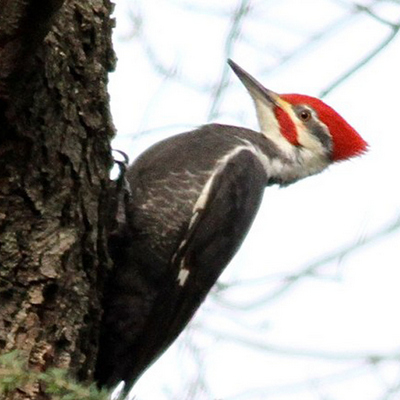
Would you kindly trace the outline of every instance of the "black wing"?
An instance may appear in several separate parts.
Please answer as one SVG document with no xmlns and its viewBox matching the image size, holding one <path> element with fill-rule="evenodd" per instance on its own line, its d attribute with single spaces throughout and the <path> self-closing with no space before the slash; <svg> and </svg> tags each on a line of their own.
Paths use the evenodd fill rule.
<svg viewBox="0 0 400 400">
<path fill-rule="evenodd" d="M 248 231 L 258 210 L 267 181 L 266 173 L 260 161 L 252 151 L 244 149 L 233 153 L 221 164 L 205 187 L 195 207 L 191 221 L 178 249 L 171 262 L 170 271 L 157 289 L 157 294 L 142 330 L 131 343 L 114 343 L 119 349 L 118 361 L 111 355 L 103 355 L 98 368 L 108 370 L 109 380 L 104 375 L 101 380 L 113 385 L 124 379 L 128 389 L 154 360 L 164 352 L 183 330 L 240 246 Z"/>
<path fill-rule="evenodd" d="M 267 180 L 265 171 L 261 163 L 253 153 L 247 150 L 243 150 L 228 161 L 224 167 L 214 179 L 204 205 L 196 210 L 191 225 L 174 261 L 174 267 L 179 273 L 174 285 L 174 293 L 172 297 L 177 299 L 168 329 L 166 347 L 178 335 L 189 321 L 221 274 L 241 245 L 251 226 L 260 205 Z"/>
</svg>

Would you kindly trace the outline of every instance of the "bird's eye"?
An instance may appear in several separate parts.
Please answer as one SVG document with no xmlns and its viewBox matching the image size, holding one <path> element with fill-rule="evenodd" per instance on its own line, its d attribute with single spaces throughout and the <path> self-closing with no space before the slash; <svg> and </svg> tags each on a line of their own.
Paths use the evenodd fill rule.
<svg viewBox="0 0 400 400">
<path fill-rule="evenodd" d="M 312 116 L 310 111 L 306 109 L 301 111 L 300 112 L 299 116 L 302 121 L 306 122 L 311 119 L 311 115 Z"/>
</svg>

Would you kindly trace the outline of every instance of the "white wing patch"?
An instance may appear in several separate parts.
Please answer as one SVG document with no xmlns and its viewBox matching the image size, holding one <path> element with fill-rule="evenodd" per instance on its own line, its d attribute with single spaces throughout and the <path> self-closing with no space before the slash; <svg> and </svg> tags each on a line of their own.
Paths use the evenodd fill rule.
<svg viewBox="0 0 400 400">
<path fill-rule="evenodd" d="M 270 160 L 262 154 L 260 150 L 246 140 L 243 140 L 243 145 L 235 147 L 231 152 L 227 153 L 224 157 L 220 159 L 211 175 L 204 186 L 204 187 L 193 208 L 192 215 L 188 228 L 188 231 L 192 231 L 191 230 L 207 204 L 212 187 L 215 179 L 224 169 L 229 161 L 242 151 L 247 150 L 254 154 L 261 162 L 264 166 L 265 170 L 268 171 L 271 167 Z M 185 267 L 185 258 L 183 258 L 180 264 L 180 268 L 177 279 L 179 286 L 183 287 L 185 284 L 191 271 Z M 175 261 L 177 255 L 187 243 L 188 238 L 185 238 L 180 244 L 177 251 L 171 260 Z"/>
<path fill-rule="evenodd" d="M 190 272 L 189 270 L 183 267 L 181 267 L 179 272 L 177 280 L 179 284 L 179 286 L 183 287 L 185 284 L 189 276 Z"/>
<path fill-rule="evenodd" d="M 231 152 L 226 154 L 217 164 L 215 169 L 206 183 L 199 197 L 194 206 L 192 215 L 193 216 L 190 222 L 189 230 L 193 224 L 204 208 L 208 200 L 210 194 L 211 188 L 217 175 L 223 171 L 229 161 L 242 151 L 245 150 L 249 151 L 256 155 L 258 159 L 260 154 L 257 154 L 257 150 L 251 143 L 244 140 L 245 145 L 235 147 Z"/>
</svg>

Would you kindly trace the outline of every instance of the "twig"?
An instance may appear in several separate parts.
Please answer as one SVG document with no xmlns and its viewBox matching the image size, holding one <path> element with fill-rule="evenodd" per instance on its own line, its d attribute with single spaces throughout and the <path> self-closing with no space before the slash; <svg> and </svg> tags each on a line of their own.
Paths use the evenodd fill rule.
<svg viewBox="0 0 400 400">
<path fill-rule="evenodd" d="M 248 14 L 250 10 L 250 6 L 251 0 L 241 0 L 239 5 L 233 16 L 231 27 L 226 39 L 225 44 L 225 59 L 229 59 L 232 54 L 234 45 L 235 45 L 240 34 L 242 24 Z M 214 120 L 216 117 L 218 115 L 223 92 L 227 86 L 229 68 L 227 64 L 224 64 L 222 75 L 218 85 L 214 93 L 213 98 L 208 115 L 208 120 Z"/>
<path fill-rule="evenodd" d="M 266 303 L 277 299 L 288 291 L 303 278 L 317 275 L 318 270 L 329 263 L 342 260 L 354 252 L 374 242 L 379 239 L 396 231 L 400 228 L 400 215 L 397 219 L 382 229 L 363 238 L 357 242 L 350 244 L 344 248 L 326 255 L 319 259 L 307 265 L 300 268 L 297 274 L 290 275 L 285 277 L 282 286 L 271 294 L 262 298 L 255 302 L 244 305 L 233 304 L 229 306 L 238 309 L 244 310 L 253 309 L 261 306 L 265 306 Z M 247 284 L 255 284 L 254 280 L 250 280 L 248 281 L 242 281 L 231 284 L 227 284 L 223 290 L 228 290 L 239 286 L 241 287 Z M 218 298 L 218 302 L 225 304 L 222 298 Z"/>
<path fill-rule="evenodd" d="M 375 48 L 365 57 L 337 79 L 326 88 L 320 92 L 320 97 L 323 98 L 335 89 L 355 73 L 359 71 L 363 67 L 376 56 L 395 38 L 399 31 L 400 27 L 400 23 L 396 24 L 398 25 L 393 25 L 393 28 L 390 34 Z"/>
</svg>

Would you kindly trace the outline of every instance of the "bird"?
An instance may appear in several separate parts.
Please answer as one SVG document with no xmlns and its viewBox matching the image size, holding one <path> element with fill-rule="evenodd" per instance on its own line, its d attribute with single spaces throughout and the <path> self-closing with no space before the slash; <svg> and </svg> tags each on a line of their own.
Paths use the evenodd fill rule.
<svg viewBox="0 0 400 400">
<path fill-rule="evenodd" d="M 99 386 L 111 388 L 124 380 L 127 389 L 131 388 L 147 368 L 172 344 L 189 322 L 241 245 L 258 211 L 266 188 L 273 185 L 285 187 L 311 175 L 318 174 L 332 164 L 361 155 L 367 151 L 368 145 L 352 126 L 331 107 L 315 97 L 297 94 L 278 94 L 268 89 L 232 60 L 228 59 L 228 64 L 247 90 L 253 100 L 259 125 L 259 131 L 235 126 L 213 123 L 170 137 L 155 144 L 138 157 L 124 172 L 125 188 L 116 212 L 117 226 L 110 236 L 109 249 L 114 265 L 104 296 L 104 313 L 101 325 L 97 363 L 94 376 Z"/>
</svg>

